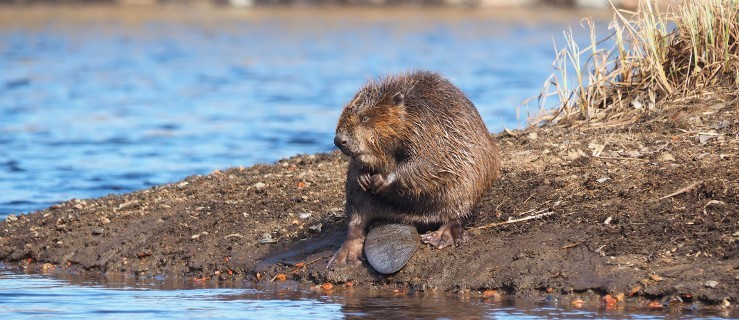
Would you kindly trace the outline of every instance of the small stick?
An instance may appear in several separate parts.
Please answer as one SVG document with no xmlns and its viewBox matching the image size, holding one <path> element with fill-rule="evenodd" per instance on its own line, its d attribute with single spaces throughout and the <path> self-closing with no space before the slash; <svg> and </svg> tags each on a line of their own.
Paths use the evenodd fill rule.
<svg viewBox="0 0 739 320">
<path fill-rule="evenodd" d="M 617 157 L 596 156 L 594 156 L 594 158 L 608 160 L 631 160 L 636 161 L 649 162 L 650 160 L 638 158 Z"/>
<path fill-rule="evenodd" d="M 661 200 L 679 195 L 688 191 L 689 191 L 697 186 L 700 182 L 701 181 L 696 181 L 691 184 L 678 190 L 671 194 L 662 197 L 658 200 Z"/>
<path fill-rule="evenodd" d="M 515 219 L 508 220 L 504 222 L 498 222 L 485 225 L 478 227 L 475 228 L 478 229 L 483 229 L 488 228 L 514 223 L 521 222 L 533 219 L 535 219 L 547 216 L 554 214 L 554 212 L 553 211 L 545 212 L 543 211 L 549 210 L 549 208 L 541 210 L 536 213 L 538 214 L 531 215 L 523 218 Z"/>
<path fill-rule="evenodd" d="M 573 244 L 566 245 L 560 248 L 561 250 L 566 249 L 572 248 L 577 246 L 585 242 L 583 241 L 578 242 Z"/>
</svg>

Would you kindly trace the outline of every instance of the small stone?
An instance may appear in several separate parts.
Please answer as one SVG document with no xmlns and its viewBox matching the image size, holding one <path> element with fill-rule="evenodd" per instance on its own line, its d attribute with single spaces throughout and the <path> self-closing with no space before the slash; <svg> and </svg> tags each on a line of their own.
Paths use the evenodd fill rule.
<svg viewBox="0 0 739 320">
<path fill-rule="evenodd" d="M 266 185 L 266 184 L 262 182 L 258 182 L 253 186 L 257 189 L 261 189 L 265 187 Z"/>
<path fill-rule="evenodd" d="M 417 248 L 419 235 L 414 226 L 392 223 L 373 226 L 366 236 L 364 249 L 367 260 L 374 269 L 379 272 L 385 274 L 390 274 L 399 271 L 409 260 Z"/>
<path fill-rule="evenodd" d="M 607 181 L 611 179 L 608 177 L 604 177 L 596 180 L 596 181 L 600 183 L 606 182 Z"/>
<path fill-rule="evenodd" d="M 662 153 L 658 158 L 659 161 L 666 162 L 671 162 L 676 160 L 674 156 L 672 154 L 668 153 Z"/>
<path fill-rule="evenodd" d="M 730 301 L 727 299 L 723 299 L 720 306 L 723 308 L 729 308 L 731 305 Z"/>
<path fill-rule="evenodd" d="M 305 219 L 310 218 L 312 214 L 310 213 L 302 213 L 298 215 L 300 219 Z"/>
<path fill-rule="evenodd" d="M 264 234 L 263 234 L 262 238 L 258 240 L 260 244 L 275 243 L 278 241 L 274 239 L 270 233 L 266 233 Z"/>
<path fill-rule="evenodd" d="M 15 215 L 11 214 L 7 216 L 6 220 L 9 222 L 14 222 L 18 220 L 18 219 Z"/>
<path fill-rule="evenodd" d="M 94 235 L 98 235 L 103 234 L 104 230 L 103 228 L 95 228 L 91 230 L 91 233 Z"/>
<path fill-rule="evenodd" d="M 317 223 L 317 224 L 310 226 L 309 229 L 314 231 L 317 232 L 321 232 L 322 228 L 322 223 Z"/>
<path fill-rule="evenodd" d="M 718 282 L 713 280 L 709 280 L 704 283 L 704 286 L 711 288 L 716 288 L 718 286 Z"/>
<path fill-rule="evenodd" d="M 662 281 L 663 279 L 664 278 L 656 274 L 654 274 L 650 276 L 651 280 L 655 281 L 656 282 Z"/>
<path fill-rule="evenodd" d="M 112 221 L 110 219 L 106 217 L 101 217 L 103 218 L 100 218 L 101 223 L 104 224 L 108 224 Z"/>
</svg>

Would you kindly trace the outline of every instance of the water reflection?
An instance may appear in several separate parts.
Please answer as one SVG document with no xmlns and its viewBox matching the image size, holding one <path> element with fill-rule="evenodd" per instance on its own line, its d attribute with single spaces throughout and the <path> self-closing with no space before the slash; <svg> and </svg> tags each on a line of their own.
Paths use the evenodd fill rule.
<svg viewBox="0 0 739 320">
<path fill-rule="evenodd" d="M 340 288 L 328 292 L 297 283 L 255 283 L 239 281 L 195 281 L 191 279 L 162 278 L 138 278 L 127 275 L 55 274 L 55 276 L 34 274 L 19 274 L 0 267 L 0 310 L 4 318 L 37 317 L 58 319 L 88 317 L 117 319 L 132 315 L 139 319 L 186 318 L 295 319 L 410 319 L 525 319 L 529 318 L 578 319 L 609 319 L 626 318 L 661 319 L 668 315 L 683 318 L 732 317 L 728 314 L 705 312 L 670 314 L 660 311 L 648 311 L 632 307 L 619 310 L 585 310 L 541 303 L 517 303 L 434 293 L 430 292 L 400 293 L 385 289 L 364 290 Z"/>
</svg>

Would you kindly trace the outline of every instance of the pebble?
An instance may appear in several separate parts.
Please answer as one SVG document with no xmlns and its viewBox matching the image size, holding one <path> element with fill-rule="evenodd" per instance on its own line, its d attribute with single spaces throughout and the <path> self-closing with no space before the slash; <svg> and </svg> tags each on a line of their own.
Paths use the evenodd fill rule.
<svg viewBox="0 0 739 320">
<path fill-rule="evenodd" d="M 275 243 L 278 241 L 274 239 L 270 233 L 264 233 L 261 239 L 257 240 L 262 244 L 271 243 Z"/>
<path fill-rule="evenodd" d="M 14 222 L 18 220 L 18 219 L 15 215 L 11 214 L 7 216 L 6 220 L 9 222 Z"/>
<path fill-rule="evenodd" d="M 96 228 L 92 229 L 91 233 L 94 235 L 99 235 L 104 233 L 104 229 L 102 228 Z"/>
<path fill-rule="evenodd" d="M 266 185 L 266 184 L 262 182 L 258 182 L 253 186 L 257 189 L 261 189 L 265 187 Z"/>
<path fill-rule="evenodd" d="M 704 283 L 704 285 L 707 287 L 712 288 L 716 288 L 718 286 L 718 282 L 713 280 L 709 280 Z"/>
<path fill-rule="evenodd" d="M 305 219 L 310 218 L 312 214 L 310 213 L 302 213 L 298 215 L 300 219 Z"/>
<path fill-rule="evenodd" d="M 667 162 L 671 162 L 676 160 L 674 156 L 672 154 L 668 153 L 662 153 L 658 158 L 659 161 Z"/>
<path fill-rule="evenodd" d="M 543 301 L 544 303 L 551 304 L 551 305 L 558 304 L 559 300 L 558 298 L 550 294 L 543 299 Z"/>
<path fill-rule="evenodd" d="M 311 226 L 308 228 L 316 232 L 321 232 L 322 228 L 322 223 L 318 223 L 316 224 Z"/>
</svg>

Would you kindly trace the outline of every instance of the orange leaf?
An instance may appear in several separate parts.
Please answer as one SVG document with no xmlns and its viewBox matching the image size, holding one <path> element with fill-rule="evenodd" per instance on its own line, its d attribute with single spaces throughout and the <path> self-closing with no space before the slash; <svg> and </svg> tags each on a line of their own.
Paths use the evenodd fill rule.
<svg viewBox="0 0 739 320">
<path fill-rule="evenodd" d="M 633 296 L 634 295 L 640 291 L 640 287 L 638 286 L 636 286 L 632 288 L 629 294 L 629 296 Z"/>
<path fill-rule="evenodd" d="M 659 309 L 663 308 L 663 304 L 658 301 L 652 301 L 646 306 L 649 308 L 655 309 Z"/>
<path fill-rule="evenodd" d="M 328 282 L 321 285 L 321 287 L 322 289 L 327 290 L 331 290 L 333 288 L 333 284 L 332 284 Z"/>
<path fill-rule="evenodd" d="M 551 293 L 553 292 L 553 288 L 549 287 L 546 288 L 546 293 Z"/>
<path fill-rule="evenodd" d="M 227 272 L 229 275 L 233 275 L 233 271 L 229 269 L 228 268 Z"/>
<path fill-rule="evenodd" d="M 300 189 L 305 188 L 306 186 L 305 182 L 301 181 L 300 180 L 297 184 L 297 188 Z"/>
<path fill-rule="evenodd" d="M 583 300 L 579 299 L 578 299 L 571 302 L 572 306 L 576 308 L 582 308 L 585 302 Z"/>
<path fill-rule="evenodd" d="M 494 290 L 486 290 L 482 292 L 483 297 L 493 297 L 498 293 Z"/>
<path fill-rule="evenodd" d="M 601 307 L 610 308 L 614 307 L 616 305 L 617 301 L 618 300 L 614 298 L 609 294 L 607 294 L 601 298 Z"/>
<path fill-rule="evenodd" d="M 345 287 L 353 287 L 353 282 L 349 281 L 345 283 Z"/>
<path fill-rule="evenodd" d="M 286 275 L 284 274 L 278 274 L 271 280 L 273 281 L 277 280 L 278 281 L 285 281 L 286 279 Z"/>
<path fill-rule="evenodd" d="M 301 262 L 294 265 L 296 266 L 293 267 L 297 268 L 301 268 L 305 267 L 305 263 Z"/>
</svg>

